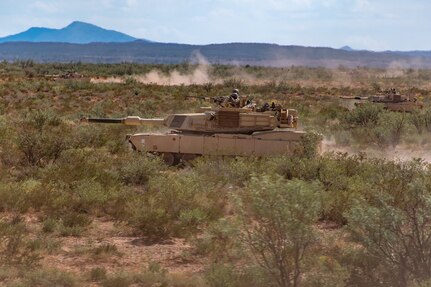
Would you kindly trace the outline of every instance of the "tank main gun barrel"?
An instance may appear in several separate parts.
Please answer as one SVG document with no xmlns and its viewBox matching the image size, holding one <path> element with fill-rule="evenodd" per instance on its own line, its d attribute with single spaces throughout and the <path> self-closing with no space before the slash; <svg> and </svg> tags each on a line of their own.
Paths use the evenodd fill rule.
<svg viewBox="0 0 431 287">
<path fill-rule="evenodd" d="M 163 125 L 165 122 L 165 120 L 160 118 L 150 119 L 141 118 L 137 116 L 127 116 L 129 117 L 121 118 L 83 118 L 82 117 L 81 122 L 92 123 L 97 123 L 118 124 L 122 124 L 131 126 L 148 125 Z"/>
</svg>

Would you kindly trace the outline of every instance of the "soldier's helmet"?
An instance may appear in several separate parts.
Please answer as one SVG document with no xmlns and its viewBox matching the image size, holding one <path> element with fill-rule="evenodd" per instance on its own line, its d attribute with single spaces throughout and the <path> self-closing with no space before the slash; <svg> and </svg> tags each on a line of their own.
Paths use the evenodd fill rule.
<svg viewBox="0 0 431 287">
<path fill-rule="evenodd" d="M 238 93 L 234 93 L 236 92 L 232 93 L 230 97 L 235 100 L 238 99 L 238 95 L 239 97 Z"/>
<path fill-rule="evenodd" d="M 237 89 L 233 89 L 232 92 L 232 94 L 236 94 L 239 95 L 239 90 Z"/>
</svg>

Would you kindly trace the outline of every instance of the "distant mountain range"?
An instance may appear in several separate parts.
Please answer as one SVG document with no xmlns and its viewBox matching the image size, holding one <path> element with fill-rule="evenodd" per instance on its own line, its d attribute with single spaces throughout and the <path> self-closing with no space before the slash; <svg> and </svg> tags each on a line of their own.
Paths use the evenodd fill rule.
<svg viewBox="0 0 431 287">
<path fill-rule="evenodd" d="M 104 29 L 95 25 L 77 21 L 75 21 L 66 27 L 61 29 L 55 29 L 39 27 L 33 27 L 24 32 L 2 38 L 0 38 L 0 43 L 11 42 L 52 42 L 82 44 L 98 42 L 129 42 L 137 40 L 136 38 L 117 31 Z"/>
<path fill-rule="evenodd" d="M 94 25 L 81 22 L 74 22 L 62 29 L 32 28 L 22 33 L 6 37 L 0 39 L 0 60 L 12 61 L 29 59 L 39 62 L 70 62 L 115 63 L 126 62 L 171 64 L 191 61 L 194 54 L 198 53 L 205 57 L 210 63 L 217 64 L 253 65 L 280 67 L 297 66 L 353 67 L 360 66 L 376 67 L 419 68 L 431 68 L 431 51 L 417 51 L 403 52 L 393 51 L 377 52 L 361 50 L 355 50 L 348 46 L 338 49 L 319 47 L 285 46 L 270 44 L 248 43 L 238 43 L 199 45 L 178 44 L 153 42 L 145 39 L 137 39 L 128 35 L 115 31 L 103 29 Z"/>
</svg>

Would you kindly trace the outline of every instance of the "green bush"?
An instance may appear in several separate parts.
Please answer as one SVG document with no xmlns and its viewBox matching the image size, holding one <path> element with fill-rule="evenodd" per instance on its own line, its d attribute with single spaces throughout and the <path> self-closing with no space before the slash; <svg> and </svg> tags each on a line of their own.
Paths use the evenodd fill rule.
<svg viewBox="0 0 431 287">
<path fill-rule="evenodd" d="M 90 280 L 94 282 L 98 282 L 106 279 L 107 275 L 107 272 L 105 268 L 101 267 L 95 267 L 90 270 L 89 275 Z"/>
<path fill-rule="evenodd" d="M 72 274 L 62 271 L 53 269 L 51 270 L 45 270 L 35 271 L 27 275 L 23 282 L 24 284 L 21 286 L 36 286 L 53 287 L 57 287 L 59 286 L 64 287 L 68 287 L 79 286 L 79 282 Z"/>
<path fill-rule="evenodd" d="M 107 243 L 98 246 L 92 249 L 91 250 L 90 252 L 93 258 L 96 259 L 101 259 L 112 256 L 120 256 L 122 255 L 118 250 L 117 246 L 115 244 L 111 244 Z"/>
<path fill-rule="evenodd" d="M 299 180 L 286 181 L 281 177 L 264 175 L 253 177 L 250 183 L 238 198 L 237 205 L 240 218 L 243 225 L 242 229 L 244 234 L 241 238 L 254 256 L 256 260 L 267 272 L 279 286 L 298 286 L 301 281 L 305 263 L 308 259 L 310 250 L 317 238 L 312 226 L 317 220 L 321 206 L 320 192 L 321 187 L 314 183 L 309 183 Z"/>
<path fill-rule="evenodd" d="M 194 174 L 183 174 L 170 174 L 155 177 L 150 180 L 148 192 L 130 202 L 126 217 L 130 224 L 139 229 L 148 237 L 165 238 L 172 235 L 183 236 L 198 231 L 199 227 L 210 221 L 218 218 L 222 215 L 223 205 L 218 190 L 212 185 L 202 180 Z"/>
<path fill-rule="evenodd" d="M 138 185 L 147 184 L 150 179 L 155 176 L 161 171 L 166 169 L 159 158 L 151 158 L 147 156 L 139 154 L 133 153 L 121 159 L 118 164 L 118 175 L 121 181 L 125 184 L 133 184 Z"/>
<path fill-rule="evenodd" d="M 32 245 L 30 240 L 27 235 L 27 230 L 25 224 L 21 222 L 20 218 L 17 217 L 11 222 L 0 221 L 0 266 L 11 265 L 23 265 L 29 267 L 33 267 L 38 264 L 38 262 L 41 258 L 38 253 Z"/>
<path fill-rule="evenodd" d="M 343 122 L 348 126 L 360 126 L 365 127 L 372 128 L 376 126 L 380 115 L 383 111 L 383 105 L 376 104 L 370 103 L 366 103 L 360 105 L 350 112 L 345 114 L 345 118 Z"/>
<path fill-rule="evenodd" d="M 407 117 L 405 113 L 386 112 L 388 113 L 382 113 L 379 118 L 376 126 L 373 131 L 376 139 L 379 146 L 386 146 L 390 145 L 395 146 L 399 144 L 407 124 Z"/>
<path fill-rule="evenodd" d="M 19 126 L 17 132 L 17 148 L 23 155 L 23 159 L 27 164 L 35 166 L 43 166 L 58 159 L 63 151 L 67 149 L 68 128 L 59 117 L 49 113 L 38 111 L 30 114 L 18 124 Z"/>
<path fill-rule="evenodd" d="M 413 282 L 425 282 L 431 279 L 431 245 L 429 241 L 431 234 L 431 217 L 429 213 L 431 200 L 431 183 L 429 178 L 413 179 L 404 192 L 402 201 L 398 201 L 392 190 L 376 191 L 369 201 L 360 201 L 348 212 L 347 217 L 349 222 L 348 226 L 354 240 L 362 246 L 370 257 L 374 257 L 383 267 L 382 273 L 379 280 L 388 286 L 407 286 Z"/>
<path fill-rule="evenodd" d="M 238 240 L 241 232 L 240 226 L 238 226 L 238 222 L 234 220 L 226 218 L 222 218 L 212 223 L 205 229 L 203 234 L 194 240 L 194 247 L 197 254 L 210 258 L 214 262 L 234 262 L 244 256 L 244 252 L 242 242 Z"/>
</svg>

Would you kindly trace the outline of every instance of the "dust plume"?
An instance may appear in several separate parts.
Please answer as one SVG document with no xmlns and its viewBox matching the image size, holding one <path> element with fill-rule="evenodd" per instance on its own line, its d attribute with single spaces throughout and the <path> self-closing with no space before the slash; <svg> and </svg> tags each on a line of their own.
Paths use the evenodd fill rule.
<svg viewBox="0 0 431 287">
<path fill-rule="evenodd" d="M 342 153 L 346 153 L 352 155 L 360 153 L 364 153 L 370 158 L 380 158 L 389 160 L 402 161 L 409 161 L 415 159 L 420 159 L 426 162 L 431 164 L 431 155 L 430 151 L 431 147 L 429 145 L 397 145 L 396 147 L 380 148 L 366 147 L 368 148 L 355 148 L 350 146 L 338 145 L 333 137 L 329 137 L 324 139 L 322 146 L 322 152 L 325 153 L 329 152 Z"/>
<path fill-rule="evenodd" d="M 141 83 L 147 84 L 170 85 L 191 85 L 195 84 L 200 85 L 205 84 L 211 82 L 213 83 L 218 81 L 211 78 L 211 66 L 207 60 L 198 52 L 194 52 L 189 60 L 191 64 L 197 65 L 194 70 L 187 74 L 180 73 L 179 71 L 175 70 L 166 75 L 159 70 L 153 70 L 146 74 L 142 75 L 134 76 L 134 79 Z"/>
<path fill-rule="evenodd" d="M 101 78 L 97 77 L 98 78 L 91 78 L 90 81 L 92 83 L 96 83 L 94 84 L 101 83 L 124 83 L 124 79 L 120 78 L 112 77 L 105 78 Z"/>
</svg>

